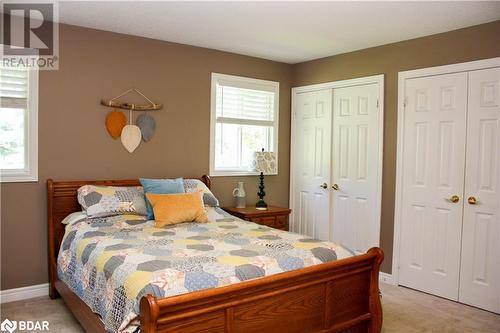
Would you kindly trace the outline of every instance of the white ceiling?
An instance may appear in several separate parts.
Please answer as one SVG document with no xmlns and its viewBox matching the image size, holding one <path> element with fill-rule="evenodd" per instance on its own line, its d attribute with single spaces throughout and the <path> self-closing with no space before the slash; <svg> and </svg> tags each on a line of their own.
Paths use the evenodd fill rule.
<svg viewBox="0 0 500 333">
<path fill-rule="evenodd" d="M 73 1 L 60 3 L 59 12 L 60 22 L 87 27 L 226 51 L 289 63 L 295 63 L 366 48 L 475 25 L 500 19 L 500 2 L 302 2 L 169 2 L 129 1 L 125 2 L 109 1 Z"/>
</svg>

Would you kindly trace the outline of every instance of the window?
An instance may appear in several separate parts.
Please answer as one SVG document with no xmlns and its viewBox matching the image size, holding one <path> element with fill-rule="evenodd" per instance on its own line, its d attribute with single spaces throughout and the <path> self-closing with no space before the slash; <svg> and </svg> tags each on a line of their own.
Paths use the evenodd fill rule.
<svg viewBox="0 0 500 333">
<path fill-rule="evenodd" d="M 279 82 L 269 81 L 212 73 L 211 112 L 210 171 L 210 176 L 224 176 L 251 175 L 258 174 L 249 169 L 254 152 L 263 150 L 278 153 L 278 120 L 279 98 Z"/>
<path fill-rule="evenodd" d="M 37 181 L 38 176 L 37 171 L 38 158 L 37 151 L 37 122 L 38 76 L 38 71 L 33 69 L 4 67 L 0 66 L 0 180 L 3 182 Z"/>
</svg>

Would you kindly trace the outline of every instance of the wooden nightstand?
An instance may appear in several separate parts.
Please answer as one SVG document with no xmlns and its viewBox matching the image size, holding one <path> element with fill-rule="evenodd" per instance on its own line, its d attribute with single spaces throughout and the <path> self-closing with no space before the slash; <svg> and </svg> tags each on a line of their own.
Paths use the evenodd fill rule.
<svg viewBox="0 0 500 333">
<path fill-rule="evenodd" d="M 291 213 L 291 209 L 272 206 L 268 206 L 268 210 L 258 210 L 254 207 L 239 208 L 231 207 L 222 207 L 222 209 L 226 211 L 230 214 L 238 217 L 245 220 L 268 226 L 274 228 L 282 230 L 288 231 L 289 225 L 289 214 Z"/>
</svg>

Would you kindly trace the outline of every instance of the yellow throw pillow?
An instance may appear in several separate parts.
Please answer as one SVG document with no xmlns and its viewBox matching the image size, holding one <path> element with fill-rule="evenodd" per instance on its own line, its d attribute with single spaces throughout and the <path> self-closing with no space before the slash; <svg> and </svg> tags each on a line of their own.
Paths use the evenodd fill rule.
<svg viewBox="0 0 500 333">
<path fill-rule="evenodd" d="M 204 207 L 202 193 L 200 192 L 195 192 L 193 193 L 159 194 L 146 193 L 146 195 L 153 208 L 155 219 L 155 226 L 159 227 L 167 225 L 188 222 L 200 222 L 205 223 L 209 221 Z"/>
</svg>

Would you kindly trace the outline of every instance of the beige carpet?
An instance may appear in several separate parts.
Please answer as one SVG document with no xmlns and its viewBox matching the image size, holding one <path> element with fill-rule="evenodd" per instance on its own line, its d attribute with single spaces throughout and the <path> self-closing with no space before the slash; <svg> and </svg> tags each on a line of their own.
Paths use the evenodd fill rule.
<svg viewBox="0 0 500 333">
<path fill-rule="evenodd" d="M 49 332 L 64 333 L 79 332 L 84 333 L 84 331 L 68 309 L 66 307 L 61 299 L 51 300 L 47 297 L 40 297 L 27 300 L 8 303 L 1 305 L 1 318 L 2 322 L 6 317 L 10 320 L 23 320 L 40 321 L 45 320 L 49 321 Z"/>
<path fill-rule="evenodd" d="M 427 294 L 410 289 L 385 284 L 381 284 L 383 311 L 384 318 L 383 333 L 421 333 L 426 332 L 449 333 L 500 333 L 500 315 L 496 314 Z"/>
<path fill-rule="evenodd" d="M 381 287 L 383 296 L 384 323 L 383 328 L 383 333 L 422 333 L 426 332 L 447 333 L 500 333 L 500 315 L 495 314 L 457 303 L 412 290 L 383 284 Z M 29 300 L 9 303 L 1 305 L 1 319 L 8 318 L 12 320 L 50 320 L 50 332 L 64 333 L 77 332 L 84 332 L 60 299 L 53 301 L 44 297 Z"/>
</svg>

